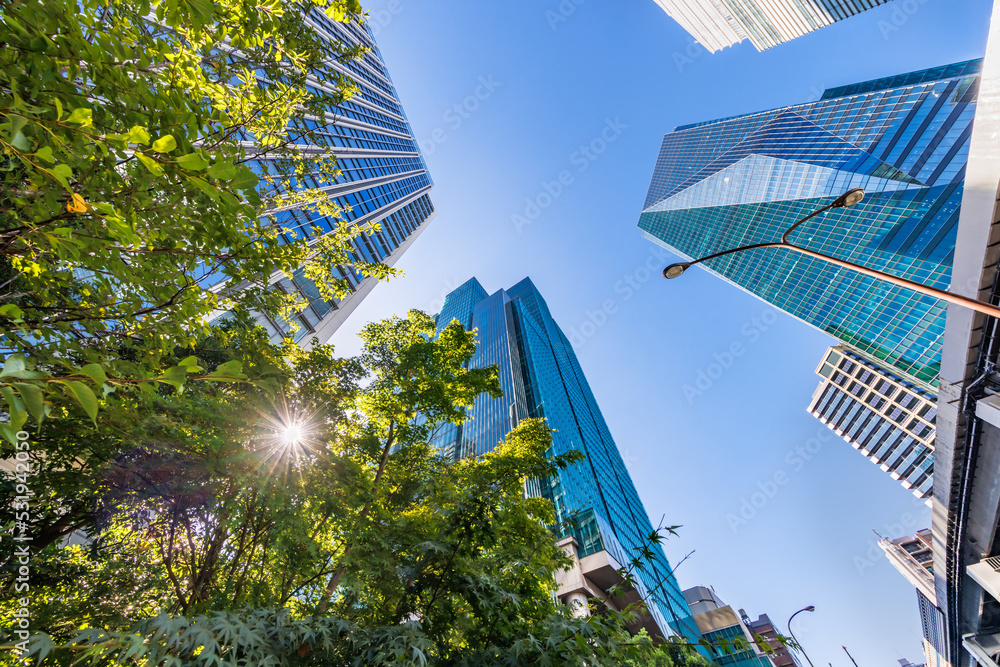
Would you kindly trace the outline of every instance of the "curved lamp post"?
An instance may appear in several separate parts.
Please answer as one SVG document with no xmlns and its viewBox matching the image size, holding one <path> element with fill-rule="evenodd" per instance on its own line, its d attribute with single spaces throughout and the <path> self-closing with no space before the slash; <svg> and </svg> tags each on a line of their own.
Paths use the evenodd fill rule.
<svg viewBox="0 0 1000 667">
<path fill-rule="evenodd" d="M 810 667 L 814 667 L 811 661 L 803 648 L 802 648 L 791 629 L 791 623 L 795 616 L 805 611 L 811 612 L 815 611 L 815 606 L 810 605 L 794 613 L 788 620 L 787 627 L 790 635 L 798 648 L 806 658 L 809 663 Z"/>
<path fill-rule="evenodd" d="M 690 267 L 708 260 L 743 251 L 764 248 L 785 248 L 845 268 L 930 296 L 971 309 L 996 318 L 1000 318 L 1000 308 L 984 302 L 928 286 L 801 247 L 790 243 L 788 238 L 791 233 L 805 222 L 831 209 L 852 207 L 862 201 L 865 195 L 864 189 L 855 188 L 840 196 L 831 204 L 798 221 L 784 232 L 780 242 L 762 243 L 747 245 L 713 254 L 690 262 L 675 263 L 665 268 L 663 274 L 666 279 L 678 278 Z"/>
</svg>

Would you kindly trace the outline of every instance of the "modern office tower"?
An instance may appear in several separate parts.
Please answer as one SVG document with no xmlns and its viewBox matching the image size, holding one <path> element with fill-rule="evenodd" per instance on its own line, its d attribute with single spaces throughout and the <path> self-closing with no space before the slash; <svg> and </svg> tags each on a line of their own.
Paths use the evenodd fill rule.
<svg viewBox="0 0 1000 667">
<path fill-rule="evenodd" d="M 932 538 L 931 529 L 924 529 L 914 536 L 891 540 L 887 538 L 880 539 L 878 544 L 885 552 L 887 557 L 892 564 L 916 589 L 922 628 L 924 653 L 927 667 L 948 667 L 945 635 L 946 627 L 943 614 L 937 607 L 933 569 Z"/>
<path fill-rule="evenodd" d="M 455 457 L 475 456 L 493 450 L 521 419 L 543 417 L 554 430 L 552 451 L 556 454 L 578 451 L 584 453 L 585 460 L 561 472 L 557 477 L 532 484 L 529 493 L 549 498 L 555 504 L 560 546 L 574 559 L 574 568 L 558 578 L 560 598 L 581 613 L 587 613 L 586 600 L 607 599 L 605 591 L 622 582 L 618 570 L 627 566 L 647 543 L 652 526 L 567 337 L 553 319 L 542 296 L 528 278 L 509 288 L 489 295 L 474 277 L 448 295 L 436 322 L 441 329 L 456 319 L 478 335 L 478 345 L 470 367 L 498 366 L 503 397 L 478 396 L 469 412 L 470 419 L 460 426 L 441 431 L 433 442 L 442 452 Z M 640 623 L 655 636 L 681 635 L 697 640 L 697 628 L 662 549 L 653 549 L 654 561 L 640 571 L 636 588 L 606 602 L 616 607 L 646 598 L 649 616 Z"/>
<path fill-rule="evenodd" d="M 697 258 L 749 244 L 780 241 L 783 233 L 797 221 L 831 203 L 849 189 L 862 187 L 868 195 L 852 208 L 835 209 L 813 219 L 795 231 L 789 240 L 809 249 L 945 290 L 949 289 L 959 210 L 982 61 L 971 61 L 827 90 L 820 101 L 759 113 L 680 127 L 664 137 L 639 224 L 645 236 L 685 258 Z M 916 384 L 937 386 L 946 303 L 787 249 L 761 248 L 716 258 L 701 265 L 717 275 L 874 358 Z"/>
<path fill-rule="evenodd" d="M 738 614 L 721 600 L 710 587 L 697 586 L 685 590 L 683 594 L 688 603 L 699 630 L 704 638 L 715 645 L 723 641 L 732 642 L 738 638 L 742 638 L 752 646 L 751 650 L 735 650 L 728 653 L 720 651 L 710 657 L 715 664 L 726 667 L 771 667 L 775 665 L 762 646 L 758 645 L 745 612 L 741 609 Z"/>
<path fill-rule="evenodd" d="M 760 52 L 885 3 L 890 0 L 775 0 L 771 2 L 760 2 L 756 0 L 655 0 L 659 5 L 700 43 L 713 53 L 748 38 Z"/>
<path fill-rule="evenodd" d="M 887 369 L 846 346 L 842 345 L 829 349 L 816 371 L 822 380 L 813 395 L 809 411 L 832 430 L 920 498 L 931 496 L 934 449 L 935 421 L 937 413 L 936 396 L 922 388 L 898 377 Z"/>
<path fill-rule="evenodd" d="M 357 83 L 358 90 L 352 98 L 339 106 L 337 115 L 311 121 L 325 143 L 323 149 L 334 151 L 342 174 L 334 183 L 321 184 L 311 174 L 303 177 L 306 187 L 321 187 L 344 211 L 342 219 L 362 227 L 377 223 L 382 228 L 372 235 L 362 234 L 353 241 L 355 257 L 359 260 L 393 265 L 433 219 L 435 210 L 429 196 L 432 183 L 403 109 L 373 37 L 367 26 L 332 21 L 318 9 L 309 14 L 308 21 L 322 37 L 350 45 L 365 45 L 369 50 L 360 59 L 334 66 Z M 291 279 L 278 280 L 275 287 L 289 293 L 300 292 L 310 303 L 298 317 L 298 331 L 292 335 L 287 322 L 260 317 L 259 321 L 276 339 L 291 334 L 301 345 L 315 339 L 325 343 L 348 316 L 374 287 L 378 281 L 342 266 L 341 273 L 351 286 L 353 292 L 338 302 L 328 302 L 321 299 L 315 285 L 300 272 Z M 282 223 L 309 238 L 313 226 L 331 230 L 331 223 L 298 208 L 279 212 Z M 330 90 L 324 81 L 312 81 L 310 87 L 317 95 Z M 267 168 L 258 161 L 254 166 L 259 171 Z"/>
</svg>

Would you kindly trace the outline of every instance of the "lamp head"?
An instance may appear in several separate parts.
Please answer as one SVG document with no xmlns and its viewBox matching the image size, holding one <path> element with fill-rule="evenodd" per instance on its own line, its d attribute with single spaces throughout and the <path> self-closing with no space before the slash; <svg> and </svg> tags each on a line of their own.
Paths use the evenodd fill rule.
<svg viewBox="0 0 1000 667">
<path fill-rule="evenodd" d="M 842 195 L 832 204 L 832 208 L 842 208 L 851 207 L 861 202 L 865 196 L 865 191 L 860 188 L 855 188 Z"/>
<path fill-rule="evenodd" d="M 805 608 L 805 612 L 806 611 L 812 612 L 815 611 L 815 607 L 811 605 Z"/>
<path fill-rule="evenodd" d="M 664 269 L 663 274 L 664 278 L 671 279 L 681 276 L 691 265 L 690 263 L 677 263 L 669 266 Z"/>
</svg>

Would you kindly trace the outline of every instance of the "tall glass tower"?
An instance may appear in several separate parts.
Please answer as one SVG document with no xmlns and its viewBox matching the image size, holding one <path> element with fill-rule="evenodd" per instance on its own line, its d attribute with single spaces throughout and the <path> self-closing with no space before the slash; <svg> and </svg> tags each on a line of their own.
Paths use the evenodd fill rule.
<svg viewBox="0 0 1000 667">
<path fill-rule="evenodd" d="M 444 452 L 457 458 L 490 452 L 520 420 L 527 418 L 544 418 L 553 430 L 553 453 L 579 451 L 587 458 L 529 491 L 553 500 L 561 535 L 575 537 L 579 559 L 605 551 L 624 567 L 645 543 L 653 528 L 567 337 L 553 319 L 543 299 L 529 278 L 490 296 L 474 277 L 448 295 L 436 322 L 441 328 L 455 320 L 478 333 L 478 348 L 470 364 L 474 368 L 498 365 L 503 398 L 477 397 L 466 423 L 438 434 L 435 444 Z M 639 592 L 655 603 L 648 608 L 662 635 L 680 634 L 697 639 L 697 628 L 663 551 L 655 548 L 655 561 L 640 573 Z"/>
<path fill-rule="evenodd" d="M 748 39 L 760 52 L 885 3 L 890 0 L 774 0 L 770 2 L 755 0 L 655 0 L 658 4 L 700 43 L 713 52 Z"/>
<path fill-rule="evenodd" d="M 433 219 L 436 210 L 428 196 L 433 184 L 382 57 L 367 25 L 336 22 L 314 9 L 306 18 L 321 37 L 351 46 L 363 45 L 369 50 L 359 59 L 334 66 L 356 83 L 358 92 L 338 107 L 338 115 L 307 120 L 320 147 L 303 145 L 303 150 L 329 149 L 336 155 L 341 177 L 321 183 L 314 174 L 301 176 L 306 188 L 320 188 L 343 209 L 342 219 L 359 226 L 381 225 L 373 235 L 361 234 L 353 240 L 355 259 L 393 265 Z M 259 317 L 260 323 L 277 339 L 291 334 L 301 345 L 315 339 L 325 343 L 378 282 L 344 266 L 339 269 L 352 288 L 351 295 L 332 303 L 321 299 L 315 285 L 300 272 L 291 279 L 277 280 L 275 288 L 290 293 L 299 292 L 310 304 L 297 318 L 298 330 L 292 335 L 288 322 Z M 311 238 L 313 226 L 331 231 L 333 223 L 294 206 L 278 213 L 280 222 L 300 237 Z M 318 96 L 332 91 L 324 81 L 312 80 L 309 89 Z M 259 173 L 271 168 L 267 161 L 249 163 Z"/>
<path fill-rule="evenodd" d="M 788 227 L 853 187 L 865 188 L 866 200 L 853 208 L 829 211 L 796 230 L 791 240 L 804 247 L 942 289 L 949 288 L 966 164 L 982 61 L 978 60 L 827 90 L 821 101 L 682 127 L 664 137 L 639 224 L 645 236 L 683 257 L 692 259 L 746 244 L 777 241 Z M 884 363 L 903 377 L 930 389 L 937 384 L 946 307 L 941 301 L 783 249 L 757 249 L 712 260 L 703 265 L 717 275 Z"/>
</svg>

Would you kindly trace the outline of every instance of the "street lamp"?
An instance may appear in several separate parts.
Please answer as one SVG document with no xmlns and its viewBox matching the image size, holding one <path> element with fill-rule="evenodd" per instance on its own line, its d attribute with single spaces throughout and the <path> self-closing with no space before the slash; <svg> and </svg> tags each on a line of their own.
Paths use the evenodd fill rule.
<svg viewBox="0 0 1000 667">
<path fill-rule="evenodd" d="M 791 233 L 805 222 L 831 209 L 852 207 L 862 201 L 865 195 L 864 189 L 855 188 L 840 196 L 831 204 L 818 210 L 797 222 L 785 231 L 780 242 L 763 243 L 747 245 L 713 254 L 690 262 L 675 263 L 665 268 L 663 274 L 666 279 L 673 279 L 679 277 L 690 267 L 708 260 L 743 251 L 764 248 L 785 248 L 845 268 L 903 287 L 922 294 L 932 296 L 951 303 L 957 304 L 996 318 L 1000 318 L 1000 308 L 984 302 L 928 286 L 801 247 L 790 243 L 788 238 Z"/>
<path fill-rule="evenodd" d="M 809 663 L 810 667 L 814 667 L 805 651 L 799 643 L 791 629 L 791 623 L 795 616 L 805 611 L 811 612 L 815 611 L 815 607 L 811 605 L 796 612 L 789 618 L 787 626 L 790 635 L 798 648 L 806 658 Z"/>
</svg>

